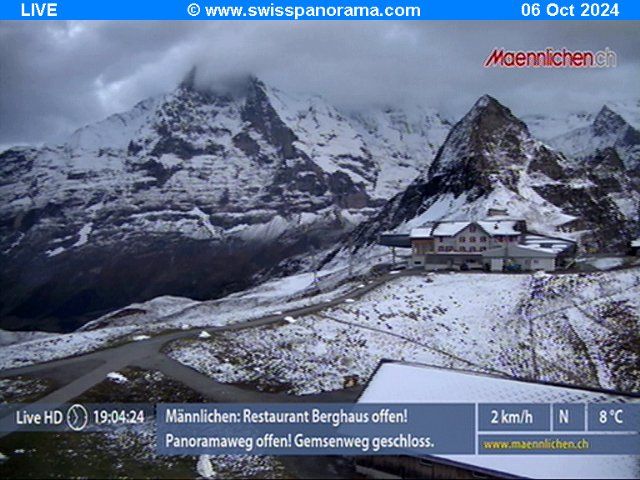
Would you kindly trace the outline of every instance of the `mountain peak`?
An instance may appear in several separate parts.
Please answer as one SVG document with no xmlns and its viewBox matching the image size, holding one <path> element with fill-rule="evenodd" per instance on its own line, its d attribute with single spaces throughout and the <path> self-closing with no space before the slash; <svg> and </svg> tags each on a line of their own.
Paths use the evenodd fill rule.
<svg viewBox="0 0 640 480">
<path fill-rule="evenodd" d="M 179 89 L 180 88 L 187 90 L 194 90 L 195 86 L 195 82 L 197 71 L 197 67 L 194 65 L 185 76 L 179 85 Z"/>
<path fill-rule="evenodd" d="M 491 183 L 487 173 L 491 171 L 506 171 L 514 165 L 523 165 L 528 157 L 522 153 L 525 149 L 524 141 L 530 137 L 526 124 L 512 114 L 510 110 L 493 97 L 485 95 L 478 100 L 467 114 L 453 127 L 430 168 L 426 178 L 432 178 L 438 175 L 448 175 L 456 178 L 453 182 L 464 189 L 469 189 L 480 183 L 479 179 L 484 178 L 486 186 Z"/>
<path fill-rule="evenodd" d="M 487 129 L 492 130 L 498 127 L 502 126 L 506 123 L 517 123 L 522 127 L 526 128 L 525 124 L 513 115 L 511 111 L 492 96 L 485 94 L 476 101 L 474 105 L 461 122 L 470 122 L 480 125 L 484 131 Z"/>
<path fill-rule="evenodd" d="M 599 136 L 605 135 L 609 133 L 618 133 L 623 128 L 629 126 L 625 119 L 606 105 L 604 105 L 595 118 L 593 124 L 594 133 Z"/>
<path fill-rule="evenodd" d="M 484 108 L 488 107 L 492 105 L 499 105 L 501 106 L 500 102 L 489 94 L 485 94 L 479 98 L 476 102 L 474 106 L 474 108 Z"/>
<path fill-rule="evenodd" d="M 496 99 L 489 95 L 484 95 L 476 101 L 474 105 L 454 129 L 456 128 L 465 130 L 471 128 L 472 131 L 481 136 L 489 135 L 493 136 L 496 132 L 501 131 L 514 129 L 528 131 L 526 125 L 519 119 L 513 115 L 510 109 L 503 105 Z"/>
<path fill-rule="evenodd" d="M 186 74 L 178 85 L 178 89 L 187 92 L 196 92 L 210 96 L 223 97 L 231 97 L 240 98 L 255 94 L 261 91 L 266 91 L 267 87 L 259 78 L 252 74 L 242 74 L 217 78 L 207 79 L 206 75 L 202 75 L 198 67 L 194 65 Z"/>
</svg>

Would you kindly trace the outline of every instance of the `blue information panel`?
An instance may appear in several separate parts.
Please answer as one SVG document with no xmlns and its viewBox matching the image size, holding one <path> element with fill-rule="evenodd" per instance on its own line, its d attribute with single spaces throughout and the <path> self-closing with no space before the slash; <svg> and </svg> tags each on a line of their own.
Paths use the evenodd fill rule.
<svg viewBox="0 0 640 480">
<path fill-rule="evenodd" d="M 549 431 L 551 422 L 550 404 L 502 404 L 481 404 L 479 407 L 479 416 L 478 429 L 481 431 Z"/>
<path fill-rule="evenodd" d="M 165 455 L 231 454 L 240 455 L 452 455 L 460 454 L 523 455 L 640 455 L 640 404 L 505 404 L 352 404 L 348 403 L 212 404 L 76 404 L 70 405 L 20 404 L 0 406 L 0 432 L 47 431 L 70 432 L 94 431 L 140 425 L 155 427 L 158 454 Z"/>
<path fill-rule="evenodd" d="M 553 404 L 553 419 L 552 423 L 554 431 L 584 431 L 586 428 L 586 406 L 583 404 Z"/>
<path fill-rule="evenodd" d="M 471 404 L 287 404 L 208 404 L 204 405 L 160 404 L 157 411 L 157 430 L 158 454 L 195 454 L 323 455 L 454 454 L 475 454 L 475 405 Z"/>
</svg>

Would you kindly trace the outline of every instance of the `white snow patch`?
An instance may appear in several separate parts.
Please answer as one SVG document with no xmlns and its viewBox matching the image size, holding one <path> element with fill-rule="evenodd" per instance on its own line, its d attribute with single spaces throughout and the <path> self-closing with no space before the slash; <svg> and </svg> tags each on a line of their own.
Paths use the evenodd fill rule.
<svg viewBox="0 0 640 480">
<path fill-rule="evenodd" d="M 607 270 L 618 267 L 623 265 L 625 261 L 623 258 L 617 257 L 604 257 L 602 258 L 588 259 L 584 260 L 584 262 L 600 270 Z"/>
<path fill-rule="evenodd" d="M 129 381 L 127 377 L 117 372 L 109 372 L 105 377 L 112 381 L 120 384 L 126 383 Z"/>
<path fill-rule="evenodd" d="M 79 239 L 71 247 L 79 247 L 86 244 L 88 242 L 89 236 L 93 228 L 93 223 L 91 222 L 86 224 L 82 227 L 78 233 Z"/>
<path fill-rule="evenodd" d="M 49 257 L 53 257 L 58 255 L 62 253 L 67 250 L 63 247 L 57 247 L 57 248 L 49 250 L 46 251 L 46 255 Z"/>
<path fill-rule="evenodd" d="M 209 455 L 200 455 L 197 464 L 197 473 L 203 478 L 208 479 L 212 479 L 216 478 L 216 473 L 212 465 Z"/>
</svg>

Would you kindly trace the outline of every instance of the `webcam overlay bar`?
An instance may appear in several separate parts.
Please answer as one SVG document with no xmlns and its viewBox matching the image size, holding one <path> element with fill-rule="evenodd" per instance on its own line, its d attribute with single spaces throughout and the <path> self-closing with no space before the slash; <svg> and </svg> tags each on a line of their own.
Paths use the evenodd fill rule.
<svg viewBox="0 0 640 480">
<path fill-rule="evenodd" d="M 603 1 L 569 0 L 544 0 L 540 1 L 508 0 L 355 0 L 344 1 L 338 0 L 253 0 L 247 1 L 175 0 L 164 2 L 153 0 L 138 0 L 134 1 L 116 0 L 91 2 L 87 0 L 58 0 L 43 2 L 4 0 L 0 4 L 0 20 L 235 20 L 288 20 L 292 21 L 315 20 L 515 20 L 594 21 L 640 20 L 640 3 L 636 0 Z"/>
<path fill-rule="evenodd" d="M 545 455 L 640 455 L 640 404 L 607 403 L 597 404 L 568 403 L 430 404 L 303 403 L 265 404 L 184 403 L 178 404 L 78 404 L 57 406 L 36 404 L 0 405 L 0 432 L 29 431 L 94 432 L 117 428 L 147 426 L 155 429 L 158 455 L 383 455 L 396 454 L 419 455 Z"/>
</svg>

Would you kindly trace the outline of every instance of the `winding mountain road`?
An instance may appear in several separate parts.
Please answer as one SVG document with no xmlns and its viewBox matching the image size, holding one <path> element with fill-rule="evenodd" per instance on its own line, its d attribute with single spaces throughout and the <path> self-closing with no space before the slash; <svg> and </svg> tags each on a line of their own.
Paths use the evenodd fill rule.
<svg viewBox="0 0 640 480">
<path fill-rule="evenodd" d="M 60 405 L 69 402 L 105 379 L 108 373 L 120 370 L 128 366 L 136 366 L 144 368 L 158 370 L 170 378 L 178 381 L 216 402 L 303 401 L 353 401 L 360 391 L 356 388 L 301 397 L 279 393 L 268 393 L 248 390 L 232 385 L 220 383 L 166 356 L 162 351 L 165 345 L 176 340 L 188 338 L 197 338 L 203 327 L 180 331 L 174 331 L 157 335 L 146 340 L 132 342 L 80 355 L 22 367 L 0 371 L 0 378 L 23 376 L 51 379 L 58 388 L 36 401 L 43 404 Z M 408 270 L 391 272 L 364 282 L 351 291 L 329 301 L 257 319 L 216 327 L 205 328 L 212 335 L 223 332 L 237 331 L 271 325 L 287 325 L 286 316 L 299 317 L 316 313 L 328 308 L 346 303 L 348 299 L 356 299 L 387 282 L 400 276 L 421 275 L 425 273 Z"/>
</svg>

